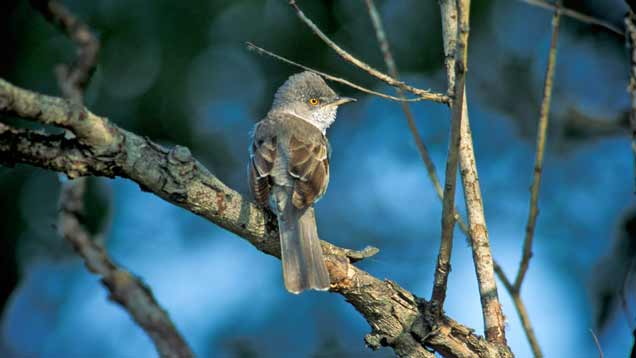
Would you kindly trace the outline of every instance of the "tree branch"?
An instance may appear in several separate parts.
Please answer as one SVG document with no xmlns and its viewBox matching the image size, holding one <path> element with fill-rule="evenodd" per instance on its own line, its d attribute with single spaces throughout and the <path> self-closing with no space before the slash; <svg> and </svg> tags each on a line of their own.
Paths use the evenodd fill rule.
<svg viewBox="0 0 636 358">
<path fill-rule="evenodd" d="M 579 12 L 575 10 L 558 5 L 556 3 L 552 3 L 545 0 L 519 0 L 531 5 L 550 10 L 551 11 L 557 11 L 559 8 L 563 16 L 569 17 L 585 23 L 602 27 L 620 36 L 625 36 L 624 30 L 620 29 L 619 28 L 604 20 L 596 18 L 592 16 Z"/>
<path fill-rule="evenodd" d="M 82 144 L 77 138 L 68 139 L 61 135 L 48 135 L 29 130 L 16 129 L 0 124 L 0 163 L 9 166 L 22 163 L 62 172 L 72 177 L 91 175 L 128 178 L 138 183 L 143 190 L 151 192 L 165 200 L 203 217 L 241 237 L 263 252 L 276 257 L 281 256 L 276 221 L 270 212 L 255 205 L 228 187 L 194 159 L 187 148 L 179 146 L 167 149 L 145 138 L 124 130 L 83 108 L 83 117 L 92 119 L 91 137 L 110 138 L 95 145 Z M 373 329 L 365 339 L 369 347 L 391 346 L 399 357 L 433 357 L 425 347 L 433 348 L 447 357 L 513 357 L 505 347 L 490 343 L 445 315 L 434 321 L 429 303 L 415 296 L 389 280 L 382 281 L 352 265 L 347 251 L 323 241 L 323 249 L 332 282 L 331 291 L 340 294 L 360 312 Z M 0 112 L 13 114 L 43 123 L 54 123 L 71 128 L 78 126 L 79 119 L 68 115 L 70 108 L 68 101 L 35 93 L 16 87 L 0 78 Z"/>
<path fill-rule="evenodd" d="M 543 355 L 535 333 L 530 320 L 527 310 L 519 292 L 514 290 L 514 286 L 509 280 L 499 265 L 495 262 L 495 271 L 512 299 L 523 329 L 532 351 L 535 358 L 541 358 Z"/>
<path fill-rule="evenodd" d="M 381 97 L 387 99 L 400 102 L 415 102 L 425 100 L 427 99 L 422 97 L 413 98 L 396 97 L 371 90 L 346 80 L 311 68 L 290 60 L 260 47 L 250 42 L 246 42 L 248 50 L 253 50 L 260 54 L 264 54 L 280 61 L 291 65 L 317 74 L 331 81 L 343 84 L 366 93 Z M 449 100 L 446 96 L 444 100 Z"/>
<path fill-rule="evenodd" d="M 48 21 L 54 24 L 74 42 L 78 49 L 78 56 L 72 66 L 60 65 L 57 70 L 62 92 L 64 96 L 78 103 L 82 103 L 84 90 L 90 79 L 96 65 L 100 45 L 98 40 L 91 31 L 89 27 L 75 16 L 61 4 L 56 1 L 44 0 L 31 0 L 32 6 L 42 13 Z"/>
<path fill-rule="evenodd" d="M 552 31 L 548 62 L 546 70 L 543 97 L 537 131 L 537 144 L 531 191 L 530 206 L 522 257 L 514 284 L 515 291 L 520 291 L 525 276 L 527 272 L 530 260 L 532 256 L 532 246 L 538 213 L 538 200 L 541 181 L 542 170 L 549 116 L 554 74 L 556 62 L 557 48 L 560 18 L 560 10 L 556 9 L 552 19 Z"/>
<path fill-rule="evenodd" d="M 193 357 L 194 354 L 169 317 L 167 312 L 159 305 L 149 287 L 145 285 L 141 279 L 120 268 L 112 261 L 104 247 L 93 239 L 82 223 L 84 211 L 84 194 L 86 186 L 86 177 L 63 182 L 59 202 L 59 223 L 58 228 L 61 237 L 68 241 L 83 260 L 88 270 L 101 276 L 102 282 L 110 292 L 110 299 L 116 302 L 126 310 L 151 339 L 159 355 L 163 357 Z M 59 27 L 75 44 L 78 49 L 78 57 L 71 66 L 59 65 L 56 72 L 60 89 L 65 97 L 69 99 L 69 117 L 81 118 L 83 104 L 84 90 L 96 66 L 99 49 L 99 42 L 87 25 L 82 22 L 60 3 L 46 0 L 31 0 L 32 5 L 44 15 L 46 19 Z M 69 127 L 75 129 L 81 140 L 85 139 L 90 142 L 96 140 L 85 127 L 77 125 Z M 69 132 L 70 136 L 74 137 L 75 133 Z"/>
<path fill-rule="evenodd" d="M 448 97 L 444 95 L 421 89 L 410 86 L 405 83 L 375 69 L 369 65 L 355 57 L 343 49 L 325 35 L 303 12 L 298 5 L 295 0 L 289 0 L 289 4 L 293 7 L 300 20 L 304 23 L 324 42 L 338 54 L 341 58 L 366 72 L 372 76 L 384 82 L 393 87 L 399 88 L 403 90 L 414 94 L 426 100 L 429 100 L 440 103 L 448 103 Z"/>
<path fill-rule="evenodd" d="M 448 274 L 450 271 L 450 256 L 452 248 L 452 236 L 450 241 L 442 239 L 437 265 L 431 303 L 442 311 L 446 290 Z M 401 107 L 406 119 L 417 148 L 424 163 L 428 174 L 440 198 L 444 196 L 437 176 L 435 167 L 427 148 L 420 135 L 411 111 L 407 103 L 401 103 Z M 399 75 L 384 29 L 380 16 L 373 0 L 366 0 L 367 8 L 375 31 L 376 37 L 381 49 L 388 72 L 394 79 L 399 79 Z M 455 209 L 453 203 L 450 207 L 452 211 L 451 216 L 452 225 L 454 226 Z M 404 91 L 398 87 L 396 90 L 400 98 L 404 98 Z M 455 160 L 455 168 L 457 168 L 457 160 Z"/>
<path fill-rule="evenodd" d="M 468 213 L 469 227 L 473 256 L 481 300 L 486 337 L 490 341 L 501 345 L 507 348 L 504 326 L 505 320 L 499 303 L 494 273 L 493 261 L 489 242 L 477 172 L 474 152 L 465 96 L 465 75 L 467 68 L 467 52 L 469 29 L 469 0 L 458 0 L 457 15 L 453 13 L 451 0 L 440 0 L 442 13 L 444 44 L 448 69 L 455 69 L 454 77 L 448 74 L 448 83 L 455 82 L 454 88 L 458 92 L 452 106 L 453 116 L 461 115 L 459 154 L 465 201 Z M 457 46 L 454 63 L 450 60 L 448 54 L 453 52 L 452 48 L 455 37 L 457 42 Z"/>
<path fill-rule="evenodd" d="M 82 200 L 84 189 L 84 182 L 76 183 L 65 183 L 60 200 L 61 207 L 60 226 L 62 236 L 68 240 L 83 259 L 88 270 L 102 277 L 102 282 L 110 292 L 110 299 L 116 302 L 128 311 L 137 324 L 149 335 L 161 357 L 193 357 L 194 355 L 188 345 L 178 331 L 165 310 L 162 309 L 154 297 L 149 287 L 143 283 L 141 279 L 118 267 L 109 256 L 104 248 L 93 240 L 83 226 L 78 217 L 83 205 Z M 0 123 L 0 133 L 3 127 Z"/>
</svg>

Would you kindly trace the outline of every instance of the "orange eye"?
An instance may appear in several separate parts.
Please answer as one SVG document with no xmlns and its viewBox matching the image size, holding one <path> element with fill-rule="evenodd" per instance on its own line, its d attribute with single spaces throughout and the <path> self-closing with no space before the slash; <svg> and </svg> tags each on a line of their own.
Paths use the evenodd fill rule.
<svg viewBox="0 0 636 358">
<path fill-rule="evenodd" d="M 314 106 L 318 105 L 320 101 L 316 98 L 313 98 L 309 99 L 308 103 Z"/>
</svg>

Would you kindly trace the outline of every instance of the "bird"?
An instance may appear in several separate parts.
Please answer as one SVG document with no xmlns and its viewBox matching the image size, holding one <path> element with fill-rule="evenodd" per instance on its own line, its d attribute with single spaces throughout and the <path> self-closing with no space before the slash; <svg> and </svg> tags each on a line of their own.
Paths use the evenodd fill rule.
<svg viewBox="0 0 636 358">
<path fill-rule="evenodd" d="M 340 96 L 326 84 L 322 77 L 309 71 L 291 75 L 275 93 L 271 108 L 263 119 L 256 123 L 252 132 L 252 139 L 249 151 L 248 176 L 250 191 L 257 204 L 263 207 L 269 207 L 277 217 L 280 240 L 284 284 L 287 291 L 297 294 L 309 289 L 324 291 L 330 288 L 330 277 L 326 267 L 318 233 L 313 205 L 325 194 L 329 182 L 331 149 L 325 132 L 335 122 L 338 107 L 356 99 Z"/>
</svg>

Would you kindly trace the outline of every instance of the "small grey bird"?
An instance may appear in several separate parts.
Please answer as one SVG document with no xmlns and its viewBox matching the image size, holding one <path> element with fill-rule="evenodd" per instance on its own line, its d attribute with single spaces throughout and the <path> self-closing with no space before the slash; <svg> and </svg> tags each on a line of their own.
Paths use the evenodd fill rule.
<svg viewBox="0 0 636 358">
<path fill-rule="evenodd" d="M 303 72 L 291 76 L 276 92 L 272 106 L 266 117 L 255 125 L 248 167 L 249 185 L 253 196 L 260 205 L 269 205 L 278 218 L 284 281 L 287 291 L 297 294 L 306 289 L 327 290 L 331 284 L 325 264 L 316 225 L 313 205 L 325 193 L 329 180 L 329 166 L 330 150 L 325 131 L 335 121 L 338 105 L 356 100 L 345 97 L 339 97 L 325 82 L 321 77 L 311 72 Z"/>
</svg>

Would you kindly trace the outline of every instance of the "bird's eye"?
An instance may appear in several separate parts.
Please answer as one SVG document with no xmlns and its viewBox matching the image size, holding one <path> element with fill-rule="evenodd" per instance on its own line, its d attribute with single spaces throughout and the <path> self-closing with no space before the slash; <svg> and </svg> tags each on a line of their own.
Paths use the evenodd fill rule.
<svg viewBox="0 0 636 358">
<path fill-rule="evenodd" d="M 320 99 L 314 98 L 310 98 L 308 102 L 313 106 L 314 106 L 318 105 L 320 101 L 318 100 Z"/>
</svg>

